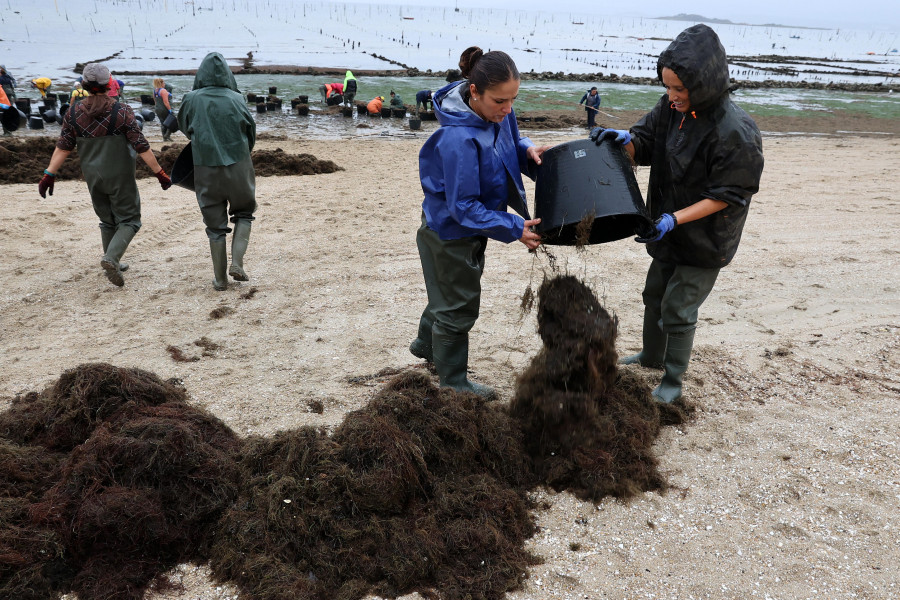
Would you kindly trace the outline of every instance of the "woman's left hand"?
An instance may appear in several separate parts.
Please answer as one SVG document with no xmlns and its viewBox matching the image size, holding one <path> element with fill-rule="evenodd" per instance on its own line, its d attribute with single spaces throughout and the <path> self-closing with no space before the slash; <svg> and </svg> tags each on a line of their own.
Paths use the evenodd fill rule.
<svg viewBox="0 0 900 600">
<path fill-rule="evenodd" d="M 526 245 L 530 250 L 536 249 L 541 243 L 541 235 L 531 230 L 532 227 L 535 226 L 541 222 L 540 218 L 536 219 L 524 221 L 523 233 L 519 241 Z"/>
<path fill-rule="evenodd" d="M 548 145 L 543 146 L 539 147 L 532 146 L 527 149 L 526 154 L 527 157 L 532 160 L 538 165 L 542 164 L 541 156 L 544 152 L 553 146 Z"/>
</svg>

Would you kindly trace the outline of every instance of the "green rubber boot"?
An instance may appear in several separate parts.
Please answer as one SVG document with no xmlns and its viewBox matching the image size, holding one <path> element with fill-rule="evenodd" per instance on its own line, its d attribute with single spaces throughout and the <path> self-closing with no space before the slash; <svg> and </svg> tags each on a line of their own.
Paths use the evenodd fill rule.
<svg viewBox="0 0 900 600">
<path fill-rule="evenodd" d="M 668 342 L 665 354 L 664 364 L 665 372 L 660 385 L 651 393 L 659 402 L 670 403 L 682 397 L 682 382 L 683 376 L 687 369 L 692 351 L 695 329 L 681 333 L 672 333 L 668 335 Z"/>
<path fill-rule="evenodd" d="M 432 330 L 433 322 L 423 315 L 420 319 L 417 337 L 411 344 L 409 348 L 411 354 L 428 362 L 433 362 L 432 335 Z"/>
<path fill-rule="evenodd" d="M 228 271 L 230 276 L 237 281 L 249 281 L 249 277 L 244 270 L 243 265 L 243 258 L 248 246 L 251 227 L 251 220 L 240 219 L 235 222 L 231 246 L 232 256 L 232 261 Z"/>
<path fill-rule="evenodd" d="M 645 308 L 644 314 L 642 336 L 643 348 L 639 353 L 619 360 L 619 364 L 626 365 L 636 364 L 645 367 L 659 369 L 663 368 L 663 363 L 666 351 L 668 335 L 662 331 L 659 325 L 660 317 L 658 313 L 652 313 Z"/>
<path fill-rule="evenodd" d="M 494 400 L 497 396 L 496 391 L 489 387 L 472 382 L 467 379 L 468 347 L 468 334 L 445 334 L 433 333 L 433 361 L 439 376 L 441 387 L 449 387 L 459 391 L 471 392 L 487 400 Z"/>
<path fill-rule="evenodd" d="M 100 228 L 101 233 L 102 245 L 103 250 L 105 255 L 107 250 L 108 246 L 114 235 L 115 231 L 110 229 L 104 228 Z M 120 261 L 119 264 L 119 270 L 123 272 L 128 270 L 129 266 L 128 264 Z"/>
<path fill-rule="evenodd" d="M 222 239 L 217 241 L 210 240 L 209 242 L 215 277 L 213 281 L 213 287 L 218 291 L 226 291 L 228 282 L 227 277 L 227 253 L 226 240 Z"/>
<path fill-rule="evenodd" d="M 136 232 L 132 227 L 126 226 L 120 226 L 116 230 L 109 242 L 106 250 L 100 264 L 104 270 L 108 280 L 115 285 L 120 287 L 124 285 L 124 280 L 119 262 L 130 243 L 136 234 Z"/>
</svg>

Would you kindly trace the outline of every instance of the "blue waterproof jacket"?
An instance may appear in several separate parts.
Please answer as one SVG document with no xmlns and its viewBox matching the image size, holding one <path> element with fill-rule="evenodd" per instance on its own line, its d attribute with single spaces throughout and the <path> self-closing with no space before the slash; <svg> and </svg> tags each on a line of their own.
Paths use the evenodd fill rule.
<svg viewBox="0 0 900 600">
<path fill-rule="evenodd" d="M 485 121 L 469 108 L 462 95 L 468 88 L 468 81 L 453 82 L 433 94 L 434 111 L 441 126 L 429 138 L 419 153 L 420 180 L 424 193 L 423 209 L 428 226 L 444 240 L 480 235 L 508 243 L 520 239 L 524 229 L 524 218 L 507 212 L 508 202 L 524 216 L 528 216 L 522 174 L 537 168 L 526 156 L 527 149 L 534 145 L 529 139 L 520 137 L 514 111 L 499 124 Z"/>
</svg>

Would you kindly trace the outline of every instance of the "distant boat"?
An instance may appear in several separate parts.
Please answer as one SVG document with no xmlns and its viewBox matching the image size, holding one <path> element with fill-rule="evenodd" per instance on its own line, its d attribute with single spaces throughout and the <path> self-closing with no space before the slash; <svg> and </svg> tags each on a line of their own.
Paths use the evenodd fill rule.
<svg viewBox="0 0 900 600">
<path fill-rule="evenodd" d="M 789 37 L 792 39 L 801 39 L 799 35 L 793 35 Z"/>
<path fill-rule="evenodd" d="M 403 16 L 405 17 L 401 17 L 405 20 L 414 20 L 414 17 L 413 17 Z"/>
<path fill-rule="evenodd" d="M 572 22 L 573 25 L 582 25 L 585 23 L 583 22 Z"/>
</svg>

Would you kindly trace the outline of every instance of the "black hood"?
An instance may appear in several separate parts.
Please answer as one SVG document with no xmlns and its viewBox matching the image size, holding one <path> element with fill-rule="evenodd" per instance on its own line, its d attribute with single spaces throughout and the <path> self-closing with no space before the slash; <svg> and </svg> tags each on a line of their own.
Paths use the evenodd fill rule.
<svg viewBox="0 0 900 600">
<path fill-rule="evenodd" d="M 657 69 L 658 77 L 662 82 L 662 68 L 669 68 L 675 73 L 687 89 L 689 93 L 691 107 L 702 110 L 716 103 L 729 90 L 729 76 L 726 52 L 714 30 L 706 25 L 697 24 L 681 32 L 669 46 L 663 51 L 658 60 Z"/>
</svg>

